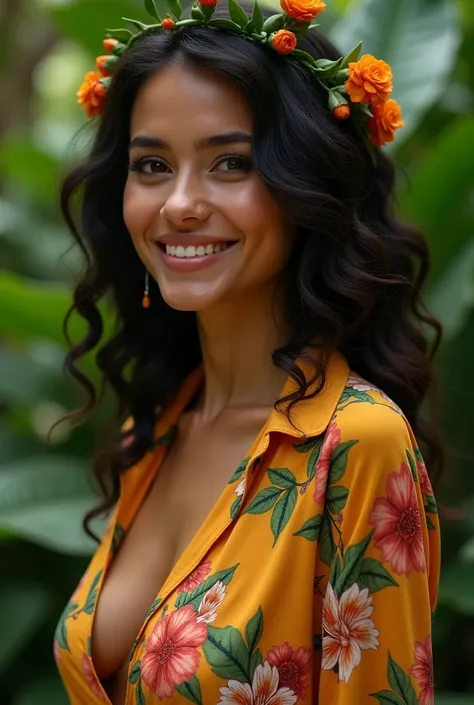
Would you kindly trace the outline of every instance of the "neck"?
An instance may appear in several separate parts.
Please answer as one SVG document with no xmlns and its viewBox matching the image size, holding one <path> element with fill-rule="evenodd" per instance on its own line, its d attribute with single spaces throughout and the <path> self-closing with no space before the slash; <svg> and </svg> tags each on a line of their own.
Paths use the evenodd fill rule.
<svg viewBox="0 0 474 705">
<path fill-rule="evenodd" d="M 274 318 L 283 308 L 275 304 L 271 293 L 259 294 L 253 291 L 235 301 L 224 303 L 213 309 L 198 313 L 198 321 L 206 383 L 203 398 L 200 405 L 203 420 L 212 420 L 225 410 L 252 407 L 271 407 L 279 396 L 287 375 L 273 364 L 271 356 L 274 350 L 285 343 L 288 337 L 283 325 Z"/>
</svg>

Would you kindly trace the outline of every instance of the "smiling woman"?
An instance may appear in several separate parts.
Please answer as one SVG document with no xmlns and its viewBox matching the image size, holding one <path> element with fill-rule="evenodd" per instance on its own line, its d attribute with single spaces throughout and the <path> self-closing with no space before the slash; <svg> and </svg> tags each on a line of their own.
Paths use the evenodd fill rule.
<svg viewBox="0 0 474 705">
<path fill-rule="evenodd" d="M 96 398 L 75 362 L 98 345 L 97 364 L 118 398 L 121 432 L 94 459 L 94 470 L 104 491 L 103 502 L 86 517 L 112 510 L 109 527 L 57 627 L 54 654 L 73 704 L 104 702 L 129 705 L 158 702 L 235 705 L 352 705 L 368 701 L 432 703 L 431 614 L 435 606 L 439 565 L 439 530 L 432 486 L 423 458 L 436 476 L 442 457 L 436 431 L 419 417 L 431 380 L 431 364 L 440 329 L 422 308 L 419 290 L 428 272 L 428 251 L 422 238 L 390 213 L 394 168 L 375 145 L 393 135 L 394 125 L 373 122 L 390 111 L 391 72 L 373 57 L 359 62 L 364 74 L 361 85 L 356 61 L 343 62 L 328 41 L 312 29 L 296 47 L 296 37 L 325 6 L 320 0 L 284 0 L 285 14 L 263 22 L 255 8 L 250 26 L 242 9 L 230 0 L 231 19 L 212 19 L 214 8 L 205 2 L 193 7 L 193 17 L 182 24 L 168 17 L 134 37 L 128 47 L 108 38 L 108 50 L 118 51 L 92 151 L 67 177 L 61 194 L 65 218 L 88 259 L 88 269 L 75 289 L 73 306 L 89 322 L 88 336 L 68 353 L 67 368 Z M 98 300 L 111 293 L 118 325 L 111 339 L 103 342 Z M 78 191 L 83 205 L 78 218 L 73 217 L 73 200 Z M 433 327 L 435 343 L 430 351 L 424 326 Z"/>
</svg>

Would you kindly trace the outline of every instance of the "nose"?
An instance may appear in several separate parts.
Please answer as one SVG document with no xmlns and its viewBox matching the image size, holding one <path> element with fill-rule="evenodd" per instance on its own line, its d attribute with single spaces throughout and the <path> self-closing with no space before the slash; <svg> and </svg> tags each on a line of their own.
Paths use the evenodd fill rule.
<svg viewBox="0 0 474 705">
<path fill-rule="evenodd" d="M 170 185 L 170 191 L 162 207 L 160 212 L 165 219 L 178 228 L 184 224 L 189 225 L 194 221 L 197 223 L 207 220 L 210 214 L 210 208 L 208 203 L 197 180 L 190 175 L 176 176 Z"/>
</svg>

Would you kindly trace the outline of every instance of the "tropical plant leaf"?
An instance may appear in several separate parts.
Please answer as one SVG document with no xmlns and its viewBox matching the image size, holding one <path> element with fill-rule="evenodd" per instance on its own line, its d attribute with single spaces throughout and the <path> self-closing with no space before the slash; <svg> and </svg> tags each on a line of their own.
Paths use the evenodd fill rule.
<svg viewBox="0 0 474 705">
<path fill-rule="evenodd" d="M 193 604 L 197 608 L 205 594 L 218 582 L 222 582 L 224 585 L 228 585 L 231 581 L 236 570 L 239 564 L 236 564 L 230 568 L 218 571 L 211 576 L 210 576 L 200 585 L 191 592 L 181 592 L 176 599 L 175 606 L 176 609 L 189 604 Z"/>
<path fill-rule="evenodd" d="M 250 654 L 254 652 L 263 633 L 263 612 L 260 606 L 256 613 L 247 623 L 245 632 L 248 649 Z"/>
<path fill-rule="evenodd" d="M 294 487 L 297 485 L 297 481 L 292 471 L 287 468 L 276 468 L 274 469 L 269 469 L 268 472 L 269 478 L 273 485 L 286 489 Z"/>
<path fill-rule="evenodd" d="M 213 673 L 226 680 L 234 679 L 243 682 L 249 682 L 248 666 L 249 662 L 249 653 L 240 632 L 234 626 L 227 626 L 223 628 L 219 628 L 208 625 L 208 637 L 203 646 L 203 650 L 207 661 L 210 666 Z"/>
<path fill-rule="evenodd" d="M 262 514 L 272 509 L 279 497 L 285 491 L 282 489 L 277 487 L 271 486 L 260 491 L 250 503 L 244 513 L 247 514 Z"/>
<path fill-rule="evenodd" d="M 323 562 L 330 567 L 331 567 L 334 556 L 336 552 L 336 544 L 333 537 L 331 520 L 328 512 L 325 512 L 322 518 L 319 539 L 319 547 L 320 557 Z"/>
<path fill-rule="evenodd" d="M 334 451 L 332 455 L 329 477 L 329 484 L 333 484 L 341 480 L 347 468 L 348 455 L 352 447 L 359 442 L 356 440 L 351 440 L 339 444 Z"/>
<path fill-rule="evenodd" d="M 340 572 L 337 583 L 333 585 L 335 592 L 340 595 L 358 581 L 365 553 L 372 537 L 372 533 L 369 533 L 366 538 L 356 544 L 350 545 L 345 551 Z"/>
<path fill-rule="evenodd" d="M 240 478 L 247 468 L 250 457 L 246 457 L 246 458 L 242 460 L 238 467 L 235 471 L 231 477 L 228 484 L 232 484 Z"/>
<path fill-rule="evenodd" d="M 329 510 L 332 514 L 336 514 L 342 511 L 346 505 L 347 499 L 349 495 L 349 490 L 345 487 L 338 485 L 330 485 L 328 488 L 326 498 L 326 503 Z"/>
<path fill-rule="evenodd" d="M 175 690 L 183 697 L 189 700 L 197 705 L 202 705 L 202 695 L 200 682 L 197 676 L 195 674 L 187 681 L 179 685 L 175 685 Z"/>
<path fill-rule="evenodd" d="M 360 570 L 359 576 L 357 581 L 359 586 L 361 589 L 368 588 L 370 593 L 374 593 L 384 588 L 392 586 L 398 587 L 399 585 L 393 577 L 378 560 L 371 558 L 364 558 Z"/>
<path fill-rule="evenodd" d="M 402 700 L 407 705 L 417 705 L 418 701 L 416 694 L 409 677 L 397 663 L 392 658 L 389 652 L 388 675 L 388 679 L 392 689 Z"/>
<path fill-rule="evenodd" d="M 319 536 L 321 524 L 323 516 L 321 513 L 315 516 L 308 519 L 302 526 L 298 531 L 293 534 L 295 536 L 300 536 L 310 541 L 316 541 Z"/>
<path fill-rule="evenodd" d="M 275 545 L 281 533 L 289 522 L 297 502 L 298 495 L 298 491 L 296 487 L 285 490 L 283 494 L 274 507 L 271 519 L 271 527 L 274 538 L 274 545 Z"/>
</svg>

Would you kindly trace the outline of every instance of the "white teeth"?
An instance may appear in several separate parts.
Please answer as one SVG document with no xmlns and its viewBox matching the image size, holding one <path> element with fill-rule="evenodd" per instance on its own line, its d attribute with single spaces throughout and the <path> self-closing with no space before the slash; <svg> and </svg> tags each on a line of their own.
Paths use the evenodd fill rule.
<svg viewBox="0 0 474 705">
<path fill-rule="evenodd" d="M 192 258 L 198 256 L 210 255 L 219 252 L 228 248 L 231 243 L 218 243 L 215 245 L 210 244 L 206 246 L 199 245 L 197 248 L 191 245 L 186 247 L 180 245 L 178 246 L 170 245 L 166 244 L 166 254 L 180 258 Z"/>
</svg>

